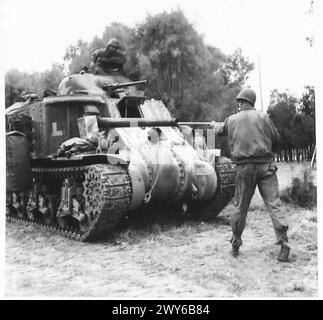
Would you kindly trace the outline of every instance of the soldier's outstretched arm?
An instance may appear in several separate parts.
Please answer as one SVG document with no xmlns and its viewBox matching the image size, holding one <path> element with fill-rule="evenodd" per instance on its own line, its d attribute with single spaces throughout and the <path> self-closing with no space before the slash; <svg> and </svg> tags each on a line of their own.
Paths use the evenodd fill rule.
<svg viewBox="0 0 323 320">
<path fill-rule="evenodd" d="M 215 130 L 215 133 L 219 136 L 224 136 L 228 134 L 228 128 L 227 130 L 228 124 L 228 118 L 226 118 L 224 122 L 218 122 L 212 121 L 210 125 L 210 128 Z"/>
</svg>

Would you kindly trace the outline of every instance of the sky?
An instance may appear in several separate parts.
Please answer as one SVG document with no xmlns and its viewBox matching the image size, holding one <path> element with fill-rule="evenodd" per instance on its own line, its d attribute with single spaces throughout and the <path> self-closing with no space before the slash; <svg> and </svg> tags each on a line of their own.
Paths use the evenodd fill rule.
<svg viewBox="0 0 323 320">
<path fill-rule="evenodd" d="M 120 22 L 132 27 L 139 23 L 143 22 L 147 14 L 154 14 L 178 8 L 182 9 L 188 19 L 195 27 L 199 33 L 204 35 L 204 39 L 207 44 L 220 48 L 224 53 L 230 54 L 238 47 L 242 48 L 242 53 L 255 63 L 255 69 L 252 73 L 247 84 L 255 89 L 258 97 L 257 105 L 259 109 L 260 104 L 259 63 L 260 63 L 262 93 L 265 107 L 268 103 L 271 90 L 275 89 L 284 90 L 288 89 L 294 94 L 299 96 L 305 85 L 314 85 L 314 51 L 305 40 L 306 36 L 312 32 L 311 18 L 306 13 L 310 0 L 203 0 L 196 1 L 188 0 L 165 0 L 161 1 L 141 0 L 134 1 L 126 0 L 121 1 L 97 0 L 86 1 L 66 0 L 49 1 L 45 0 L 0 0 L 4 5 L 4 71 L 15 68 L 21 71 L 42 71 L 51 67 L 51 63 L 62 62 L 66 48 L 80 39 L 91 41 L 94 36 L 101 36 L 106 26 L 115 21 Z"/>
</svg>

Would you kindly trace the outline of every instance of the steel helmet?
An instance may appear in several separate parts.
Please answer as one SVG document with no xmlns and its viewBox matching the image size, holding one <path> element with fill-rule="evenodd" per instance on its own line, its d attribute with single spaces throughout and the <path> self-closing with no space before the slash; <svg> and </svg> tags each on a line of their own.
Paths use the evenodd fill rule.
<svg viewBox="0 0 323 320">
<path fill-rule="evenodd" d="M 107 45 L 107 47 L 112 46 L 114 46 L 118 48 L 121 48 L 121 44 L 117 39 L 113 38 L 111 39 L 110 39 Z"/>
<path fill-rule="evenodd" d="M 245 100 L 254 105 L 256 100 L 256 95 L 255 91 L 249 88 L 243 88 L 239 93 L 237 97 L 236 96 L 236 100 Z"/>
</svg>

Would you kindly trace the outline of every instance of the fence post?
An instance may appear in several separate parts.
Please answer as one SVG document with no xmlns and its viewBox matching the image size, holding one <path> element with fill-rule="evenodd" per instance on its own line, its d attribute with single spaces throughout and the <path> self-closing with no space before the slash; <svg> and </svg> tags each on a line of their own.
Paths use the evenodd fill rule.
<svg viewBox="0 0 323 320">
<path fill-rule="evenodd" d="M 296 148 L 296 157 L 298 163 L 299 161 L 299 148 Z"/>
<path fill-rule="evenodd" d="M 316 160 L 316 147 L 315 145 L 314 151 L 312 157 L 311 164 L 312 169 L 314 165 L 314 163 Z"/>
</svg>

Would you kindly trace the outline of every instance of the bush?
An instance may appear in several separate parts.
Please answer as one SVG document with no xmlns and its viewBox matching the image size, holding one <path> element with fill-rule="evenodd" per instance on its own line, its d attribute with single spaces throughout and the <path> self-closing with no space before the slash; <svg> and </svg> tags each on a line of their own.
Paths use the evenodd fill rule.
<svg viewBox="0 0 323 320">
<path fill-rule="evenodd" d="M 316 206 L 317 200 L 317 188 L 313 181 L 313 177 L 311 168 L 308 168 L 303 171 L 303 178 L 293 178 L 292 183 L 290 188 L 288 188 L 282 192 L 281 199 L 282 201 L 287 202 L 294 203 L 300 206 L 300 207 L 312 209 Z"/>
</svg>

